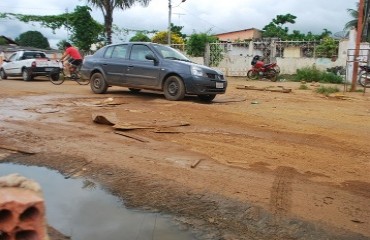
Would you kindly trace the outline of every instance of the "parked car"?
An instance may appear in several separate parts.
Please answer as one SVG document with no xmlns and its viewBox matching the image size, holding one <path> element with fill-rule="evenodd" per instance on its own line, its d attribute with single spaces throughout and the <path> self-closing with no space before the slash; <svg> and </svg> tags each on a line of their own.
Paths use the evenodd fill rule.
<svg viewBox="0 0 370 240">
<path fill-rule="evenodd" d="M 63 66 L 58 61 L 49 59 L 44 52 L 38 51 L 27 51 L 21 50 L 16 52 L 15 52 L 7 59 L 3 63 L 0 67 L 0 77 L 3 79 L 7 79 L 7 77 L 22 76 L 23 80 L 26 81 L 32 80 L 36 76 L 49 76 L 50 72 L 59 69 Z"/>
<path fill-rule="evenodd" d="M 83 77 L 90 79 L 90 85 L 93 92 L 99 94 L 106 93 L 109 86 L 119 86 L 126 87 L 133 92 L 138 92 L 143 89 L 162 91 L 168 100 L 181 100 L 187 95 L 195 95 L 204 101 L 211 101 L 215 98 L 217 94 L 224 94 L 227 87 L 227 81 L 222 72 L 203 65 L 197 64 L 192 62 L 181 53 L 173 48 L 164 45 L 153 43 L 132 42 L 126 43 L 108 45 L 100 49 L 93 55 L 85 57 L 81 70 Z"/>
</svg>

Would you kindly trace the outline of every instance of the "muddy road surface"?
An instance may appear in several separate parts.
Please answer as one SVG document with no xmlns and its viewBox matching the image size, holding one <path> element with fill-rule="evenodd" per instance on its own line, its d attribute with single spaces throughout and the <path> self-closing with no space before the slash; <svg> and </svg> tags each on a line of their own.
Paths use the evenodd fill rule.
<svg viewBox="0 0 370 240">
<path fill-rule="evenodd" d="M 81 86 L 73 82 L 66 82 L 62 85 L 56 86 L 43 79 L 27 82 L 17 79 L 0 80 L 0 149 L 1 161 L 49 167 L 71 177 L 89 177 L 105 186 L 111 193 L 122 198 L 128 207 L 157 211 L 175 216 L 180 223 L 195 232 L 198 239 L 370 239 L 370 93 L 355 92 L 325 96 L 313 91 L 317 86 L 307 84 L 309 90 L 299 90 L 300 83 L 282 82 L 245 81 L 241 78 L 230 78 L 227 94 L 216 97 L 212 103 L 206 104 L 191 96 L 180 102 L 167 101 L 161 93 L 144 91 L 133 93 L 124 88 L 111 87 L 106 95 L 94 95 L 88 86 Z M 250 89 L 238 89 L 246 84 Z M 282 89 L 293 89 L 285 94 Z"/>
</svg>

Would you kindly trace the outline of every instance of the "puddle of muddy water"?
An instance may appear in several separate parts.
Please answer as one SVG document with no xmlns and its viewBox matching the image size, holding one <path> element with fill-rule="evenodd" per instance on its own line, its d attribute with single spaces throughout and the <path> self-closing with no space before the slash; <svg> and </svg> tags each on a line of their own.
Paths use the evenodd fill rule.
<svg viewBox="0 0 370 240">
<path fill-rule="evenodd" d="M 172 221 L 170 216 L 166 216 L 156 213 L 148 213 L 141 211 L 137 211 L 126 209 L 120 200 L 116 197 L 107 193 L 98 185 L 85 179 L 65 179 L 64 176 L 55 171 L 40 167 L 27 166 L 4 163 L 0 165 L 0 176 L 16 173 L 38 182 L 42 186 L 45 200 L 48 224 L 52 226 L 65 235 L 70 236 L 74 240 L 136 240 L 174 240 L 182 240 L 197 239 L 188 231 L 183 231 Z"/>
</svg>

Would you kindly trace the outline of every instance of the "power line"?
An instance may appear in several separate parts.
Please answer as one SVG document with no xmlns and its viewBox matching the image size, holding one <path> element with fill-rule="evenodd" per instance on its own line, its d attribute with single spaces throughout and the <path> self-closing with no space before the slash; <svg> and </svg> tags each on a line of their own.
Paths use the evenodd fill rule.
<svg viewBox="0 0 370 240">
<path fill-rule="evenodd" d="M 8 6 L 0 5 L 0 8 L 3 9 L 5 8 L 12 9 L 33 10 L 47 10 L 47 11 L 51 10 L 55 10 L 64 11 L 60 8 L 38 8 L 22 7 L 18 7 Z"/>
<path fill-rule="evenodd" d="M 193 16 L 205 22 L 213 27 L 215 27 L 223 31 L 223 32 L 227 32 L 229 30 L 226 30 L 211 23 L 203 19 L 196 15 L 191 13 L 191 12 L 184 8 L 180 6 L 178 7 L 180 8 L 187 12 L 188 14 Z"/>
</svg>

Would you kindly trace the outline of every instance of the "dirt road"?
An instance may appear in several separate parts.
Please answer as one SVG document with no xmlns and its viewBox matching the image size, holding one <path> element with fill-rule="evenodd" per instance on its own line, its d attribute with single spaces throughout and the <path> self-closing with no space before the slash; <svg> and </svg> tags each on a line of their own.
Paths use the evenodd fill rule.
<svg viewBox="0 0 370 240">
<path fill-rule="evenodd" d="M 25 82 L 21 80 L 0 80 L 0 151 L 8 156 L 2 158 L 2 162 L 14 161 L 26 164 L 45 166 L 58 170 L 67 175 L 91 177 L 102 184 L 114 194 L 123 198 L 127 206 L 160 211 L 175 215 L 179 221 L 195 230 L 199 239 L 370 239 L 370 93 L 352 92 L 327 97 L 314 92 L 315 87 L 308 84 L 309 90 L 299 90 L 299 83 L 284 82 L 272 83 L 230 78 L 227 94 L 218 96 L 211 104 L 204 104 L 191 97 L 179 102 L 166 101 L 162 94 L 150 92 L 131 93 L 127 89 L 112 87 L 106 95 L 93 95 L 88 86 L 80 86 L 73 82 L 67 82 L 57 87 L 44 80 Z M 265 91 L 238 89 L 239 84 L 261 88 L 272 86 Z M 292 89 L 291 93 L 283 93 L 281 88 Z"/>
</svg>

